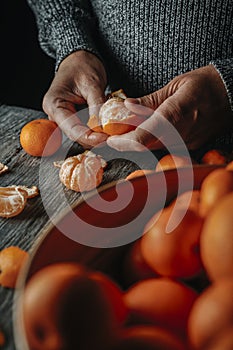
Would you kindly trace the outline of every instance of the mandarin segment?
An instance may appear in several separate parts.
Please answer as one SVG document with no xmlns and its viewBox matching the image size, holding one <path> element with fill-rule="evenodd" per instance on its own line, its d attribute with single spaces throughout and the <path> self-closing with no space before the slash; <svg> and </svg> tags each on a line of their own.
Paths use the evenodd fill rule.
<svg viewBox="0 0 233 350">
<path fill-rule="evenodd" d="M 17 215 L 21 213 L 25 206 L 27 201 L 27 192 L 24 190 L 16 186 L 11 186 L 13 187 L 0 187 L 0 217 L 9 218 Z"/>
<path fill-rule="evenodd" d="M 16 246 L 11 246 L 4 249 L 0 252 L 0 284 L 4 287 L 10 288 L 14 288 L 15 286 L 19 271 L 28 258 L 28 253 Z"/>
</svg>

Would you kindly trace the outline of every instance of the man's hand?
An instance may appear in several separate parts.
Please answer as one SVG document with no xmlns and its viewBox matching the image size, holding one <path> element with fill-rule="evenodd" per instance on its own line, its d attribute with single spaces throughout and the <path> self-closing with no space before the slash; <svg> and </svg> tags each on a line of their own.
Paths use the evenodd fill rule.
<svg viewBox="0 0 233 350">
<path fill-rule="evenodd" d="M 180 147 L 174 143 L 175 139 L 174 127 L 175 128 L 189 149 L 196 149 L 212 138 L 222 134 L 226 131 L 233 127 L 233 117 L 225 87 L 220 76 L 212 64 L 205 67 L 197 69 L 176 77 L 163 88 L 149 95 L 136 99 L 126 99 L 125 102 L 126 107 L 135 113 L 149 115 L 149 118 L 133 131 L 123 135 L 109 137 L 107 141 L 108 145 L 120 151 L 140 151 L 145 150 L 145 147 L 151 149 L 158 149 L 164 146 L 169 146 Z"/>
<path fill-rule="evenodd" d="M 50 119 L 54 120 L 71 140 L 79 142 L 84 148 L 91 148 L 105 141 L 107 137 L 105 134 L 93 132 L 81 121 L 76 110 L 75 105 L 78 105 L 87 103 L 90 109 L 104 102 L 105 102 L 104 90 L 107 82 L 106 73 L 102 63 L 95 55 L 85 51 L 78 51 L 71 54 L 62 61 L 51 85 L 43 100 L 43 109 Z"/>
</svg>

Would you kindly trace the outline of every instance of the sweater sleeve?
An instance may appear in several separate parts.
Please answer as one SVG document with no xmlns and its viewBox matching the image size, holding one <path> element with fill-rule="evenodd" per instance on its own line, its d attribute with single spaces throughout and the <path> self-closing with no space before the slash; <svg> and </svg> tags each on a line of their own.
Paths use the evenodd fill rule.
<svg viewBox="0 0 233 350">
<path fill-rule="evenodd" d="M 63 59 L 74 51 L 81 50 L 86 50 L 100 56 L 95 46 L 95 40 L 96 22 L 92 13 L 89 0 L 27 0 L 29 5 L 35 14 L 38 28 L 38 37 L 41 48 L 50 56 L 56 59 L 56 70 Z"/>
<path fill-rule="evenodd" d="M 227 91 L 230 104 L 232 110 L 233 112 L 233 58 L 228 58 L 230 59 L 217 60 L 210 62 L 211 65 L 212 63 L 220 75 L 222 79 L 225 86 L 226 90 Z"/>
</svg>

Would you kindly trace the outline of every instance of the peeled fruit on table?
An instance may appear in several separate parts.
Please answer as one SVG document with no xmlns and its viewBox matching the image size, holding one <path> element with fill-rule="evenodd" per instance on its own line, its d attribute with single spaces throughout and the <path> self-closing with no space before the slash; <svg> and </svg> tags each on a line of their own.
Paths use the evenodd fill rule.
<svg viewBox="0 0 233 350">
<path fill-rule="evenodd" d="M 76 349 L 83 350 L 94 349 L 101 350 L 106 348 L 110 345 L 127 316 L 127 310 L 123 302 L 122 292 L 115 283 L 100 272 L 94 272 L 89 270 L 83 266 L 75 263 L 56 263 L 48 266 L 40 270 L 33 275 L 27 284 L 23 296 L 23 313 L 25 330 L 30 349 L 37 350 L 57 350 L 61 349 L 72 350 Z"/>
<path fill-rule="evenodd" d="M 209 174 L 203 181 L 201 186 L 200 195 L 200 212 L 201 216 L 206 217 L 213 207 L 218 203 L 221 198 L 232 191 L 233 191 L 233 172 L 229 171 L 225 169 L 216 169 Z"/>
<path fill-rule="evenodd" d="M 162 277 L 160 278 L 153 278 L 138 282 L 128 289 L 125 294 L 124 299 L 126 305 L 129 309 L 130 314 L 130 318 L 133 324 L 149 324 L 164 328 L 180 336 L 185 336 L 185 333 L 187 324 L 188 316 L 193 304 L 199 295 L 192 289 L 177 281 L 167 278 Z"/>
<path fill-rule="evenodd" d="M 25 206 L 27 201 L 27 195 L 26 191 L 21 189 L 17 187 L 0 187 L 0 216 L 3 217 L 7 218 L 15 216 L 21 213 Z"/>
<path fill-rule="evenodd" d="M 99 132 L 103 132 L 109 135 L 118 135 L 123 134 L 132 130 L 136 128 L 145 118 L 136 115 L 126 108 L 124 104 L 124 100 L 126 99 L 126 96 L 122 89 L 121 89 L 111 94 L 111 96 L 101 107 L 99 111 L 99 116 L 91 115 L 87 124 L 92 130 Z"/>
<path fill-rule="evenodd" d="M 28 258 L 28 253 L 16 246 L 11 246 L 4 249 L 0 252 L 0 284 L 4 287 L 10 288 L 14 288 L 15 287 L 18 274 L 22 266 L 26 261 Z"/>
<path fill-rule="evenodd" d="M 93 189 L 97 187 L 102 181 L 104 169 L 107 164 L 102 157 L 95 154 L 90 151 L 86 151 L 86 152 L 67 158 L 61 165 L 59 174 L 60 180 L 67 188 L 79 192 L 88 191 Z"/>
<path fill-rule="evenodd" d="M 210 342 L 219 335 L 220 336 L 223 331 L 231 327 L 232 329 L 233 321 L 233 282 L 232 277 L 228 279 L 221 279 L 215 282 L 202 293 L 195 302 L 189 316 L 188 325 L 188 333 L 190 342 L 194 349 L 206 349 Z M 226 350 L 223 346 L 222 350 Z"/>
<path fill-rule="evenodd" d="M 223 197 L 220 201 L 219 201 L 208 215 L 204 223 L 200 241 L 201 256 L 203 263 L 208 275 L 211 280 L 217 280 L 223 277 L 233 277 L 233 217 L 232 213 L 233 203 L 233 192 Z"/>
<path fill-rule="evenodd" d="M 115 346 L 109 350 L 170 350 L 185 350 L 184 344 L 180 340 L 179 338 L 172 333 L 162 328 L 146 325 L 142 325 L 138 326 L 130 327 L 124 329 L 116 342 Z"/>
<path fill-rule="evenodd" d="M 25 207 L 28 198 L 32 198 L 38 195 L 39 194 L 38 187 L 34 186 L 30 188 L 25 186 L 10 186 L 8 187 L 0 187 L 0 217 L 8 218 L 13 217 L 21 213 Z"/>
<path fill-rule="evenodd" d="M 203 223 L 203 219 L 195 212 L 191 210 L 184 212 L 182 208 L 175 209 L 174 211 L 172 206 L 164 209 L 156 221 L 154 223 L 154 217 L 149 221 L 144 230 L 144 235 L 142 236 L 141 247 L 142 254 L 145 260 L 151 268 L 152 268 L 159 274 L 164 276 L 175 277 L 189 278 L 199 273 L 202 269 L 202 265 L 200 257 L 199 246 L 200 236 Z M 172 226 L 172 229 L 169 233 L 167 230 L 169 221 Z"/>
</svg>

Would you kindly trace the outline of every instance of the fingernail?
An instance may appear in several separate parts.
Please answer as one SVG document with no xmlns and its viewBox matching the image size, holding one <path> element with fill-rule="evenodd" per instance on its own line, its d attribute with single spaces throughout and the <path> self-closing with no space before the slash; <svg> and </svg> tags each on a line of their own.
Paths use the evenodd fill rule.
<svg viewBox="0 0 233 350">
<path fill-rule="evenodd" d="M 125 101 L 126 103 L 139 104 L 140 104 L 139 100 L 136 98 L 126 98 Z"/>
</svg>

